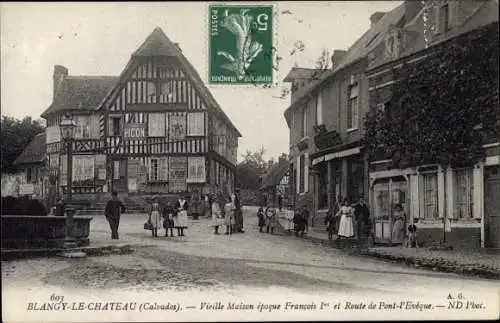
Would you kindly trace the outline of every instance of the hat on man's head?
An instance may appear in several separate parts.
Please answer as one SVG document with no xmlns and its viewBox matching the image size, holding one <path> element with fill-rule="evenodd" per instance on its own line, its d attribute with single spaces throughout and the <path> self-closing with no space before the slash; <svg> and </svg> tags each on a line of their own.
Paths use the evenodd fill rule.
<svg viewBox="0 0 500 323">
<path fill-rule="evenodd" d="M 158 196 L 157 195 L 153 195 L 155 196 L 152 196 L 152 199 L 153 201 L 158 200 Z"/>
</svg>

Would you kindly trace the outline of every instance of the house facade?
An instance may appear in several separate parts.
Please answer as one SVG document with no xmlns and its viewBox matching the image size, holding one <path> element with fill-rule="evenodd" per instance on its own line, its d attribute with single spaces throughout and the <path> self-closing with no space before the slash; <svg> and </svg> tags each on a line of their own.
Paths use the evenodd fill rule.
<svg viewBox="0 0 500 323">
<path fill-rule="evenodd" d="M 498 135 L 484 138 L 485 159 L 472 166 L 455 168 L 432 163 L 403 168 L 394 167 L 391 157 L 383 154 L 370 160 L 369 173 L 370 204 L 374 225 L 374 234 L 379 242 L 392 242 L 393 216 L 394 209 L 398 205 L 402 206 L 407 216 L 407 223 L 417 224 L 420 242 L 427 245 L 444 241 L 459 247 L 499 247 L 500 209 L 500 147 Z M 367 71 L 369 83 L 370 106 L 371 112 L 382 111 L 388 119 L 395 109 L 403 109 L 402 102 L 394 102 L 393 92 L 399 81 L 395 75 L 403 68 L 419 63 L 424 63 L 433 55 L 438 55 L 448 47 L 450 42 L 460 38 L 467 43 L 467 37 L 471 38 L 475 37 L 475 31 L 486 28 L 498 29 L 498 5 L 496 1 L 441 1 L 425 7 L 419 2 L 411 3 L 405 14 L 414 13 L 400 25 L 392 26 L 384 44 L 384 54 L 372 63 Z"/>
<path fill-rule="evenodd" d="M 332 62 L 331 67 L 318 73 L 307 82 L 297 85 L 296 74 L 293 69 L 285 80 L 292 82 L 292 104 L 284 113 L 290 129 L 290 149 L 292 182 L 295 187 L 295 198 L 310 198 L 309 206 L 312 211 L 312 226 L 322 228 L 324 225 L 324 220 L 329 208 L 333 208 L 336 202 L 345 199 L 353 203 L 360 198 L 369 199 L 368 162 L 363 142 L 364 134 L 364 115 L 369 111 L 368 80 L 365 72 L 374 55 L 379 55 L 378 50 L 390 25 L 395 24 L 401 19 L 405 9 L 402 5 L 389 14 L 377 12 L 371 16 L 370 29 L 347 50 L 335 50 L 331 58 Z"/>
<path fill-rule="evenodd" d="M 13 164 L 19 169 L 19 172 L 10 178 L 3 178 L 2 181 L 9 182 L 10 179 L 17 184 L 13 186 L 13 189 L 8 193 L 16 196 L 29 196 L 36 199 L 43 200 L 49 195 L 50 185 L 49 186 L 50 179 L 46 170 L 46 156 L 44 146 L 45 148 L 46 134 L 43 132 L 36 135 L 23 151 L 16 159 Z M 6 188 L 6 193 L 10 190 Z"/>
<path fill-rule="evenodd" d="M 272 166 L 267 172 L 261 179 L 262 183 L 260 188 L 261 193 L 266 195 L 266 199 L 270 205 L 278 206 L 278 197 L 281 196 L 282 198 L 282 206 L 285 208 L 291 202 L 290 193 L 290 165 L 288 157 L 286 154 L 282 154 L 279 158 L 278 163 Z"/>
<path fill-rule="evenodd" d="M 177 44 L 170 41 L 160 28 L 156 28 L 132 55 L 127 65 L 119 77 L 89 76 L 72 76 L 68 74 L 68 69 L 62 66 L 55 66 L 53 79 L 54 85 L 53 103 L 41 116 L 47 120 L 46 139 L 46 149 L 50 171 L 58 175 L 60 187 L 64 190 L 67 184 L 67 169 L 65 151 L 62 147 L 59 131 L 59 122 L 66 113 L 70 113 L 77 124 L 73 150 L 73 193 L 92 193 L 116 191 L 123 193 L 184 193 L 196 190 L 203 193 L 214 191 L 218 187 L 231 192 L 234 188 L 234 173 L 237 155 L 238 138 L 242 136 L 207 89 L 198 73 L 186 58 Z"/>
</svg>

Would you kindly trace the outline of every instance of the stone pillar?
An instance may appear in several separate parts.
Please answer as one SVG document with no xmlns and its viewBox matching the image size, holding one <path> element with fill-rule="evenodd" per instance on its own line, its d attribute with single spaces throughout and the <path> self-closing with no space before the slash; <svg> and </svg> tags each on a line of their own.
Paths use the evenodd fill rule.
<svg viewBox="0 0 500 323">
<path fill-rule="evenodd" d="M 334 183 L 332 181 L 332 163 L 331 161 L 327 161 L 327 187 L 328 207 L 332 207 L 333 206 L 335 202 L 335 198 L 333 195 L 333 187 Z"/>
</svg>

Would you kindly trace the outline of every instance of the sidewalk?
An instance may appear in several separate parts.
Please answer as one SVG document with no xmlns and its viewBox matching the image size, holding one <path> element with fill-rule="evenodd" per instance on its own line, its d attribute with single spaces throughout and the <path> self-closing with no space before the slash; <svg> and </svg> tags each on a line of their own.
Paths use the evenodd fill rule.
<svg viewBox="0 0 500 323">
<path fill-rule="evenodd" d="M 333 240 L 328 240 L 327 232 L 311 229 L 303 238 L 337 248 L 344 249 L 352 254 L 374 257 L 385 260 L 402 263 L 418 268 L 424 268 L 436 271 L 449 272 L 470 276 L 478 276 L 483 278 L 500 279 L 500 252 L 497 250 L 477 249 L 463 250 L 431 250 L 428 248 L 406 248 L 401 246 L 389 247 L 379 247 L 359 248 L 359 243 L 355 240 L 345 242 L 341 242 Z"/>
</svg>

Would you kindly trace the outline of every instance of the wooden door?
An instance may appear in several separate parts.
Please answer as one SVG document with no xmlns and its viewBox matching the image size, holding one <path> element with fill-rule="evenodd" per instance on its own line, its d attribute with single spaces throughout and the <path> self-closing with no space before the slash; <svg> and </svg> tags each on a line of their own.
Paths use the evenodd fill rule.
<svg viewBox="0 0 500 323">
<path fill-rule="evenodd" d="M 485 230 L 485 248 L 500 248 L 500 166 L 490 166 L 484 168 L 484 208 Z"/>
<path fill-rule="evenodd" d="M 112 170 L 113 191 L 120 192 L 128 192 L 127 171 L 127 159 L 116 159 L 112 161 Z"/>
</svg>

